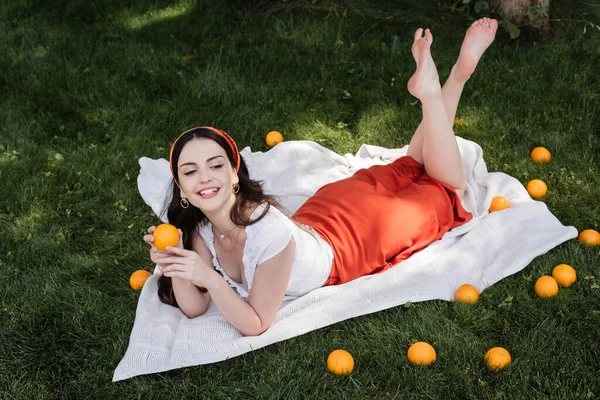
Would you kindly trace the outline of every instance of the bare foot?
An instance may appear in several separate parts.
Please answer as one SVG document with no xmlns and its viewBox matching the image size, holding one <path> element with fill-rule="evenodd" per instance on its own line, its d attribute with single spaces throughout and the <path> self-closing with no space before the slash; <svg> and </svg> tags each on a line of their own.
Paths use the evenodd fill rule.
<svg viewBox="0 0 600 400">
<path fill-rule="evenodd" d="M 421 36 L 424 30 L 420 29 L 415 32 L 415 40 L 412 46 L 411 50 L 416 61 L 417 65 L 417 70 L 409 80 L 408 85 L 408 89 L 411 94 L 423 102 L 426 99 L 433 96 L 441 96 L 441 88 L 436 67 L 431 55 L 430 49 L 433 39 L 432 35 L 429 29 L 425 30 L 425 37 Z"/>
<path fill-rule="evenodd" d="M 454 75 L 460 81 L 467 81 L 474 71 L 479 60 L 485 51 L 491 44 L 494 40 L 498 25 L 496 20 L 488 18 L 481 18 L 473 23 L 466 33 L 465 38 L 461 47 L 460 54 L 457 62 L 453 68 Z"/>
<path fill-rule="evenodd" d="M 414 35 L 414 40 L 413 44 L 411 48 L 411 52 L 415 60 L 415 62 L 418 62 L 419 56 L 419 51 L 417 47 L 417 46 L 419 42 L 417 41 L 423 37 L 423 28 L 418 28 Z"/>
</svg>

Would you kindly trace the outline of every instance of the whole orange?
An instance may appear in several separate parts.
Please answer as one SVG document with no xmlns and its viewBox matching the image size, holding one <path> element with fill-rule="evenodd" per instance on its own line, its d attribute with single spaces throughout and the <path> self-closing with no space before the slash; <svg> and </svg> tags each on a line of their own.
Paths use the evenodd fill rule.
<svg viewBox="0 0 600 400">
<path fill-rule="evenodd" d="M 511 357 L 509 352 L 505 349 L 501 347 L 494 347 L 487 351 L 484 358 L 487 365 L 493 370 L 497 370 L 505 367 L 511 364 Z"/>
<path fill-rule="evenodd" d="M 162 224 L 155 228 L 153 233 L 154 239 L 154 246 L 159 250 L 164 251 L 167 246 L 176 246 L 179 240 L 179 234 L 178 229 L 174 226 L 170 224 Z"/>
<path fill-rule="evenodd" d="M 552 276 L 557 282 L 560 286 L 565 287 L 569 287 L 575 283 L 576 279 L 576 272 L 573 267 L 567 264 L 559 264 L 554 268 L 552 272 Z"/>
<path fill-rule="evenodd" d="M 598 231 L 591 229 L 586 229 L 579 234 L 578 239 L 582 244 L 594 246 L 596 245 L 600 245 L 600 234 Z"/>
<path fill-rule="evenodd" d="M 428 365 L 436 360 L 436 353 L 434 348 L 429 344 L 425 342 L 417 342 L 409 347 L 407 355 L 408 359 L 412 364 L 419 365 Z"/>
<path fill-rule="evenodd" d="M 532 150 L 532 151 L 530 155 L 531 160 L 537 163 L 549 162 L 551 158 L 551 153 L 546 148 L 542 147 L 537 147 Z"/>
<path fill-rule="evenodd" d="M 531 197 L 534 198 L 540 198 L 544 196 L 547 192 L 547 185 L 542 180 L 538 179 L 532 179 L 527 185 L 527 190 Z"/>
<path fill-rule="evenodd" d="M 152 274 L 149 272 L 145 270 L 136 270 L 130 277 L 129 282 L 131 287 L 135 290 L 141 290 L 144 285 L 146 281 Z"/>
<path fill-rule="evenodd" d="M 344 375 L 348 374 L 352 372 L 354 368 L 354 360 L 351 354 L 345 350 L 341 349 L 338 349 L 331 352 L 328 357 L 327 362 L 327 366 L 329 370 L 333 373 L 337 375 Z"/>
<path fill-rule="evenodd" d="M 489 212 L 501 211 L 510 207 L 510 203 L 509 202 L 505 197 L 501 196 L 494 196 L 492 200 L 491 204 L 489 208 Z"/>
<path fill-rule="evenodd" d="M 473 285 L 469 284 L 463 284 L 456 290 L 455 295 L 455 300 L 463 303 L 472 304 L 477 302 L 479 298 L 479 293 L 477 289 Z"/>
<path fill-rule="evenodd" d="M 535 284 L 535 291 L 539 298 L 543 298 L 552 297 L 558 293 L 558 284 L 556 280 L 551 276 L 544 275 L 537 280 Z"/>
<path fill-rule="evenodd" d="M 270 147 L 272 147 L 284 141 L 283 137 L 281 133 L 277 131 L 270 131 L 266 136 L 266 144 Z"/>
</svg>

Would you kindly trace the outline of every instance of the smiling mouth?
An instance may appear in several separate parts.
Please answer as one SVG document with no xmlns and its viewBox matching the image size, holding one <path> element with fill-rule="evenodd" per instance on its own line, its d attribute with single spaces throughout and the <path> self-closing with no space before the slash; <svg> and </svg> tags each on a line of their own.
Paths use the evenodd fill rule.
<svg viewBox="0 0 600 400">
<path fill-rule="evenodd" d="M 199 196 L 204 199 L 212 198 L 213 197 L 218 193 L 220 189 L 218 188 L 214 188 L 216 189 L 206 190 L 201 192 L 197 192 L 198 196 Z"/>
</svg>

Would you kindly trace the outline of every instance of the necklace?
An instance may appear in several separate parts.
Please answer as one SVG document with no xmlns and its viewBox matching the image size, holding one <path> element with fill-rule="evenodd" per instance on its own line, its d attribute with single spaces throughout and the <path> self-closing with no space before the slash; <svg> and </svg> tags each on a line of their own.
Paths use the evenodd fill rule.
<svg viewBox="0 0 600 400">
<path fill-rule="evenodd" d="M 238 226 L 236 225 L 234 225 L 234 227 L 227 231 L 223 233 L 219 233 L 220 238 L 223 239 L 225 238 L 225 234 L 227 234 L 232 231 Z M 215 228 L 215 230 L 216 230 L 218 231 L 219 230 Z M 214 225 L 213 226 L 214 228 Z"/>
<path fill-rule="evenodd" d="M 228 250 L 222 247 L 219 241 L 215 240 L 216 244 L 218 245 L 220 249 L 227 253 L 228 253 L 232 252 L 235 248 L 238 242 L 239 237 L 242 230 L 243 229 L 239 229 L 238 233 L 235 240 L 232 245 L 232 247 Z M 224 235 L 220 235 L 221 238 L 224 238 Z M 231 232 L 231 231 L 232 230 L 228 231 Z"/>
</svg>

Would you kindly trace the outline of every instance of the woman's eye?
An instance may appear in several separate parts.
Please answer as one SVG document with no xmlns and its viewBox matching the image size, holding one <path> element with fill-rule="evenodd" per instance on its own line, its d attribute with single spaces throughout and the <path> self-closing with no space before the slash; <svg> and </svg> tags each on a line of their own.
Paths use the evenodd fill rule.
<svg viewBox="0 0 600 400">
<path fill-rule="evenodd" d="M 188 176 L 196 172 L 198 170 L 191 170 L 183 173 L 183 175 Z M 210 167 L 212 169 L 219 169 L 223 167 L 225 165 L 223 164 L 219 165 L 215 165 Z"/>
</svg>

